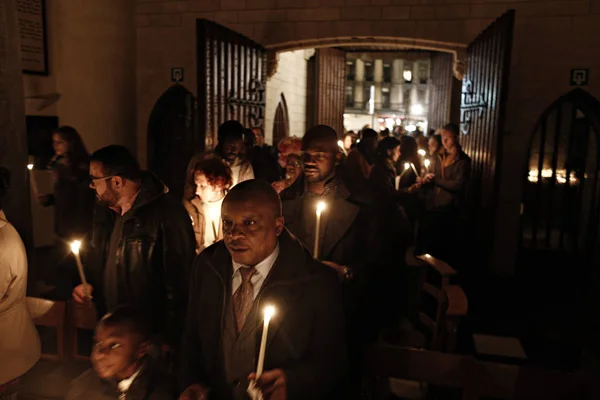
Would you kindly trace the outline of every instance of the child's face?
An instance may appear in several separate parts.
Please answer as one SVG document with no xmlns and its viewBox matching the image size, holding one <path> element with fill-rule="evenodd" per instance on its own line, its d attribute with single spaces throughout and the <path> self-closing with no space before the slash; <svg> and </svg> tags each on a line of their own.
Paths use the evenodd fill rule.
<svg viewBox="0 0 600 400">
<path fill-rule="evenodd" d="M 115 378 L 120 380 L 129 378 L 139 367 L 141 358 L 144 356 L 147 350 L 148 343 L 142 341 L 140 335 L 132 332 L 124 327 L 116 327 L 104 326 L 101 322 L 96 329 L 94 337 L 94 346 L 92 350 L 91 359 L 93 367 L 98 376 L 104 379 Z"/>
</svg>

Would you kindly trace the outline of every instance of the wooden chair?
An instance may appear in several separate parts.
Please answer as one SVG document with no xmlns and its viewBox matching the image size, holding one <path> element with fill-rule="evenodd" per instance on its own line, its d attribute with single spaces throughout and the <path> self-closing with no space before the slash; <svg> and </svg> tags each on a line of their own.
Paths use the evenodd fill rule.
<svg viewBox="0 0 600 400">
<path fill-rule="evenodd" d="M 371 384 L 367 390 L 372 400 L 378 400 L 377 381 L 382 378 L 404 379 L 428 383 L 434 393 L 442 388 L 460 389 L 463 400 L 476 400 L 492 398 L 500 400 L 520 400 L 530 399 L 561 400 L 566 399 L 589 400 L 600 398 L 600 382 L 594 374 L 570 373 L 479 361 L 470 356 L 459 355 L 381 345 L 377 345 L 369 350 L 366 355 L 367 380 Z"/>
<path fill-rule="evenodd" d="M 35 325 L 52 328 L 56 330 L 56 342 L 57 354 L 42 353 L 41 359 L 51 361 L 63 361 L 65 354 L 64 348 L 65 338 L 65 303 L 61 301 L 53 301 L 45 299 L 30 297 L 26 298 L 28 308 Z"/>
<path fill-rule="evenodd" d="M 69 343 L 69 356 L 75 360 L 88 360 L 90 355 L 80 355 L 78 351 L 78 345 L 79 341 L 78 336 L 78 330 L 80 329 L 92 331 L 95 329 L 97 322 L 97 314 L 94 305 L 83 305 L 70 300 L 67 304 L 68 315 Z"/>
<path fill-rule="evenodd" d="M 436 272 L 440 276 L 441 280 L 441 286 L 444 287 L 448 286 L 450 284 L 450 280 L 457 275 L 457 271 L 445 262 L 432 256 L 428 254 L 415 257 L 424 262 L 430 266 L 432 270 Z"/>
</svg>

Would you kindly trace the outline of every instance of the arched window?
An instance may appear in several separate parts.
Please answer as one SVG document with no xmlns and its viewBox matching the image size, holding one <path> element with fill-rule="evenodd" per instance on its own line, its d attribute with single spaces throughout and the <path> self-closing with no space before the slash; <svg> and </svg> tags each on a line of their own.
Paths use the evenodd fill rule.
<svg viewBox="0 0 600 400">
<path fill-rule="evenodd" d="M 288 111 L 284 95 L 282 93 L 277 107 L 275 113 L 274 123 L 273 130 L 273 145 L 277 146 L 278 142 L 285 138 L 289 136 L 289 122 Z"/>
</svg>

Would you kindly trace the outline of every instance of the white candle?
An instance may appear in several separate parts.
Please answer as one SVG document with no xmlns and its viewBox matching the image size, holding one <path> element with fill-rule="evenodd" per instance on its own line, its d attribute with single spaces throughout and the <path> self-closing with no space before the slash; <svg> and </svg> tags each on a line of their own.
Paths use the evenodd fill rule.
<svg viewBox="0 0 600 400">
<path fill-rule="evenodd" d="M 324 211 L 326 207 L 325 202 L 322 201 L 317 204 L 316 215 L 315 239 L 313 255 L 315 259 L 318 259 L 319 255 L 320 241 L 320 227 L 321 215 L 323 211 Z"/>
<path fill-rule="evenodd" d="M 256 373 L 256 380 L 260 377 L 264 369 L 264 364 L 269 324 L 272 317 L 275 313 L 275 308 L 272 306 L 266 306 L 264 310 L 264 322 L 262 335 L 258 361 Z"/>
<path fill-rule="evenodd" d="M 29 171 L 30 180 L 33 192 L 35 197 L 37 197 L 39 193 L 36 181 L 33 174 L 34 164 L 28 164 L 27 167 Z"/>
<path fill-rule="evenodd" d="M 426 166 L 426 171 L 429 172 L 430 161 L 429 159 L 425 159 L 424 162 L 425 168 Z"/>
<path fill-rule="evenodd" d="M 213 231 L 214 235 L 214 242 L 218 241 L 218 235 L 217 222 L 219 218 L 219 210 L 215 208 L 211 208 L 209 212 L 209 217 L 211 221 Z"/>
<path fill-rule="evenodd" d="M 410 163 L 406 162 L 404 165 L 404 167 L 405 171 L 409 169 L 410 167 Z"/>
<path fill-rule="evenodd" d="M 416 169 L 415 165 L 412 163 L 410 163 L 410 167 L 412 168 L 414 172 L 417 177 L 419 176 L 419 174 Z"/>
<path fill-rule="evenodd" d="M 75 257 L 80 277 L 81 281 L 84 286 L 84 292 L 87 298 L 91 298 L 87 285 L 87 283 L 85 275 L 79 253 L 81 246 L 81 241 L 75 239 L 71 244 L 71 249 Z"/>
</svg>

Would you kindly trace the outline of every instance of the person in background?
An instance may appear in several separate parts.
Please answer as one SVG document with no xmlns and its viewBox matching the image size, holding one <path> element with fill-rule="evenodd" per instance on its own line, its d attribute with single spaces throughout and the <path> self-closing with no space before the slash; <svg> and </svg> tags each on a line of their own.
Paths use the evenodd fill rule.
<svg viewBox="0 0 600 400">
<path fill-rule="evenodd" d="M 275 307 L 275 313 L 271 321 L 267 350 L 264 361 L 264 371 L 255 384 L 267 399 L 329 399 L 340 398 L 338 390 L 346 373 L 347 362 L 343 310 L 340 286 L 335 273 L 317 261 L 301 243 L 284 228 L 280 198 L 267 182 L 256 180 L 250 180 L 233 187 L 224 200 L 222 211 L 224 240 L 206 249 L 196 259 L 191 280 L 189 304 L 182 344 L 183 348 L 179 373 L 182 400 L 218 399 L 237 400 L 248 399 L 247 389 L 250 381 L 256 380 L 256 370 L 264 308 L 268 305 Z"/>
<path fill-rule="evenodd" d="M 400 156 L 400 148 L 401 142 L 397 139 L 393 137 L 387 137 L 379 142 L 377 148 L 377 158 L 369 176 L 369 182 L 374 194 L 374 198 L 379 199 L 385 199 L 397 201 L 399 189 L 397 182 L 398 175 L 395 166 Z"/>
<path fill-rule="evenodd" d="M 421 186 L 418 182 L 421 169 L 421 160 L 419 155 L 416 141 L 413 137 L 406 135 L 400 138 L 401 148 L 401 155 L 396 163 L 396 170 L 400 177 L 399 185 L 400 197 L 400 203 L 409 219 L 412 227 L 416 227 L 416 222 L 419 211 L 419 199 L 417 189 Z"/>
<path fill-rule="evenodd" d="M 253 167 L 255 178 L 263 180 L 272 183 L 278 181 L 281 177 L 281 171 L 278 166 L 276 152 L 274 147 L 268 145 L 265 141 L 265 137 L 263 129 L 259 127 L 251 129 L 250 133 L 251 133 L 255 139 L 255 144 L 252 150 L 252 156 L 250 159 Z"/>
<path fill-rule="evenodd" d="M 247 180 L 254 179 L 254 171 L 251 163 L 246 157 L 247 152 L 246 145 L 248 133 L 239 121 L 230 120 L 223 123 L 218 130 L 218 144 L 215 150 L 217 154 L 227 161 L 231 169 L 233 182 L 232 187 L 241 182 Z"/>
<path fill-rule="evenodd" d="M 27 307 L 26 296 L 28 265 L 25 247 L 18 233 L 13 226 L 9 223 L 3 210 L 3 203 L 10 184 L 10 173 L 7 169 L 0 167 L 0 398 L 16 400 L 16 394 L 19 378 L 34 366 L 40 358 L 41 346 L 39 337 Z"/>
<path fill-rule="evenodd" d="M 442 142 L 445 154 L 437 158 L 432 171 L 425 176 L 423 183 L 428 186 L 431 192 L 426 205 L 426 216 L 423 227 L 426 232 L 419 236 L 427 238 L 425 244 L 421 246 L 421 250 L 456 266 L 460 254 L 462 235 L 462 219 L 465 208 L 465 198 L 471 171 L 471 159 L 464 152 L 459 143 L 459 127 L 455 124 L 448 124 L 443 127 L 441 132 Z"/>
<path fill-rule="evenodd" d="M 93 367 L 71 382 L 66 400 L 112 400 L 116 399 L 139 400 L 172 400 L 176 398 L 176 388 L 173 380 L 152 361 L 148 355 L 151 347 L 151 330 L 147 319 L 141 311 L 131 306 L 119 306 L 104 316 L 98 323 L 95 330 L 92 352 L 90 358 Z"/>
<path fill-rule="evenodd" d="M 368 182 L 369 175 L 376 158 L 375 154 L 378 141 L 378 135 L 373 129 L 365 129 L 362 133 L 362 138 L 355 149 L 351 150 L 341 172 L 345 184 L 351 193 L 362 192 L 367 191 L 369 187 Z"/>
<path fill-rule="evenodd" d="M 57 239 L 55 259 L 54 263 L 57 270 L 48 270 L 43 274 L 47 283 L 72 285 L 73 279 L 77 279 L 76 265 L 70 254 L 69 243 L 73 240 L 82 240 L 89 237 L 91 232 L 94 206 L 94 192 L 88 187 L 89 155 L 78 132 L 70 126 L 64 126 L 55 130 L 52 135 L 53 148 L 55 153 L 48 165 L 48 169 L 52 172 L 54 183 L 52 194 L 39 194 L 38 201 L 44 206 L 54 206 L 54 229 Z"/>
<path fill-rule="evenodd" d="M 297 154 L 288 154 L 286 157 L 287 161 L 286 166 L 286 175 L 285 179 L 275 182 L 272 185 L 278 194 L 296 183 L 302 182 L 299 178 L 303 175 L 303 170 L 302 157 Z"/>
<path fill-rule="evenodd" d="M 221 208 L 222 203 L 225 196 L 232 184 L 231 169 L 223 160 L 217 157 L 213 157 L 200 161 L 194 166 L 193 183 L 196 187 L 196 194 L 190 199 L 184 199 L 183 203 L 192 221 L 196 239 L 196 253 L 200 253 L 205 248 L 222 239 Z"/>
<path fill-rule="evenodd" d="M 345 133 L 341 142 L 341 146 L 340 147 L 345 156 L 348 156 L 349 152 L 355 147 L 357 139 L 358 139 L 356 134 L 352 131 L 349 131 Z"/>
<path fill-rule="evenodd" d="M 429 138 L 428 143 L 428 152 L 429 156 L 432 158 L 432 162 L 433 164 L 434 160 L 444 152 L 444 149 L 442 145 L 442 139 L 441 134 L 434 134 Z"/>
<path fill-rule="evenodd" d="M 168 346 L 178 343 L 182 327 L 186 304 L 188 275 L 195 256 L 195 240 L 190 218 L 180 200 L 169 196 L 167 187 L 155 176 L 149 172 L 141 170 L 137 161 L 124 146 L 112 145 L 98 150 L 92 155 L 90 165 L 90 187 L 96 190 L 97 205 L 94 220 L 93 235 L 89 257 L 85 260 L 89 283 L 86 289 L 82 283 L 75 287 L 72 294 L 74 300 L 80 303 L 90 303 L 89 295 L 94 298 L 99 317 L 119 305 L 130 304 L 138 307 L 152 315 L 152 331 L 160 336 L 162 343 Z"/>
</svg>

